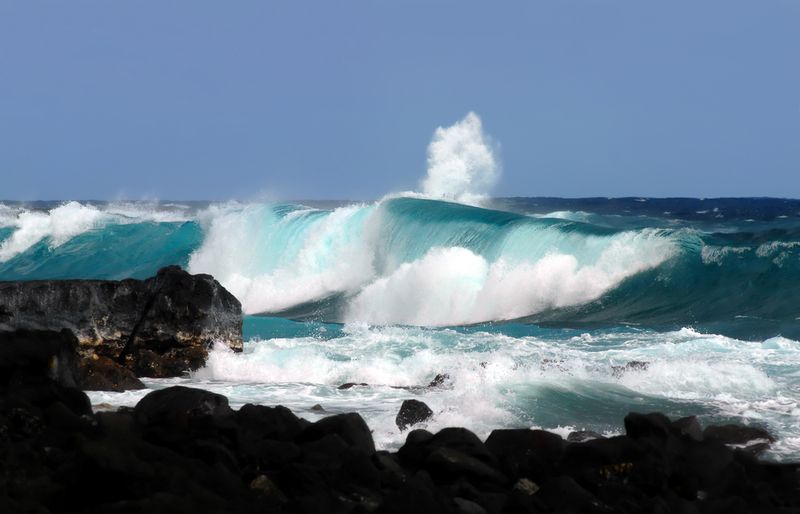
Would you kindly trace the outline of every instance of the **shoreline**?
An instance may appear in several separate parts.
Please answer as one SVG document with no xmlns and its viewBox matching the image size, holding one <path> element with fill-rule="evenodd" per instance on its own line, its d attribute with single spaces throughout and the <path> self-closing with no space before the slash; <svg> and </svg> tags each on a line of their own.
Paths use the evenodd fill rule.
<svg viewBox="0 0 800 514">
<path fill-rule="evenodd" d="M 364 512 L 389 513 L 688 512 L 796 512 L 800 505 L 800 463 L 766 463 L 754 457 L 765 442 L 751 440 L 771 436 L 734 426 L 701 429 L 695 418 L 669 419 L 661 413 L 630 413 L 625 419 L 626 434 L 609 438 L 583 433 L 564 441 L 559 435 L 536 429 L 495 429 L 484 442 L 465 428 L 449 427 L 434 433 L 411 426 L 403 446 L 395 452 L 376 451 L 369 427 L 357 413 L 336 414 L 312 423 L 281 407 L 246 405 L 234 411 L 224 396 L 199 389 L 176 386 L 149 392 L 135 407 L 93 414 L 87 395 L 74 387 L 77 363 L 69 358 L 72 340 L 64 333 L 39 333 L 42 344 L 34 347 L 6 336 L 0 348 L 0 451 L 5 463 L 0 485 L 0 507 L 7 512 Z M 749 449 L 732 449 L 724 443 L 750 439 Z"/>
</svg>

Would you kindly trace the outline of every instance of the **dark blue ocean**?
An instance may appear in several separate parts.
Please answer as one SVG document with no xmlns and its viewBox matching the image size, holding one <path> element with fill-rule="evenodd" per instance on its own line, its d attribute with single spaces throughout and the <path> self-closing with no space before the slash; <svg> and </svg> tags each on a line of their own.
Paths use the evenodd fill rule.
<svg viewBox="0 0 800 514">
<path fill-rule="evenodd" d="M 148 277 L 165 264 L 178 264 L 194 273 L 210 273 L 241 300 L 245 313 L 246 351 L 240 355 L 216 347 L 206 368 L 181 379 L 148 381 L 153 389 L 176 382 L 200 385 L 228 395 L 234 403 L 284 404 L 310 419 L 319 415 L 309 408 L 319 403 L 329 412 L 357 410 L 367 418 L 379 446 L 395 447 L 404 439 L 392 422 L 401 401 L 411 396 L 423 399 L 437 413 L 429 429 L 459 424 L 482 434 L 501 426 L 535 426 L 563 432 L 581 428 L 616 433 L 626 412 L 659 410 L 674 416 L 698 413 L 704 422 L 729 420 L 765 426 L 779 437 L 772 458 L 800 458 L 800 199 L 502 198 L 483 201 L 480 207 L 401 195 L 374 202 L 210 203 L 0 202 L 0 280 Z M 97 406 L 133 404 L 143 393 L 90 393 Z M 429 382 L 438 372 L 450 375 L 449 387 L 436 390 L 412 389 Z M 338 391 L 343 382 L 365 382 L 371 386 Z"/>
</svg>

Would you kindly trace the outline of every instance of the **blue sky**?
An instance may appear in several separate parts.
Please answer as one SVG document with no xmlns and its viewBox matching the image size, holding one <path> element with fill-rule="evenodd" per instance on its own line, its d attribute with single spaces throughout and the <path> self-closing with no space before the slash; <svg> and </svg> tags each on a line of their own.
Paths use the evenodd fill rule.
<svg viewBox="0 0 800 514">
<path fill-rule="evenodd" d="M 499 148 L 504 173 L 494 191 L 497 196 L 800 196 L 800 2 L 795 0 L 737 1 L 540 1 L 532 2 L 398 1 L 328 2 L 278 1 L 40 1 L 0 0 L 0 199 L 216 199 L 265 197 L 369 199 L 391 191 L 417 189 L 426 167 L 426 148 L 437 126 L 452 124 L 474 110 Z"/>
</svg>

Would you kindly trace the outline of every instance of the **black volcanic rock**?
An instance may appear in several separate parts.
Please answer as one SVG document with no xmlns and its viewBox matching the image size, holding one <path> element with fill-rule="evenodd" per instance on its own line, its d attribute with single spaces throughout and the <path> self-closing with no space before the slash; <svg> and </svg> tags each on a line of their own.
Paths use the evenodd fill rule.
<svg viewBox="0 0 800 514">
<path fill-rule="evenodd" d="M 145 385 L 141 382 L 131 370 L 108 358 L 94 354 L 90 357 L 81 360 L 79 367 L 79 384 L 82 389 L 94 391 L 113 391 L 118 392 L 129 390 L 144 389 Z"/>
<path fill-rule="evenodd" d="M 69 329 L 77 336 L 79 353 L 83 359 L 95 354 L 115 360 L 140 376 L 155 377 L 172 377 L 203 366 L 212 342 L 221 341 L 235 351 L 242 350 L 242 315 L 240 302 L 209 275 L 191 275 L 174 265 L 160 270 L 155 277 L 144 280 L 105 281 L 101 280 L 59 280 L 0 282 L 0 331 Z"/>
<path fill-rule="evenodd" d="M 742 445 L 754 440 L 765 440 L 771 442 L 775 441 L 774 437 L 767 431 L 763 428 L 751 426 L 744 426 L 728 424 L 729 425 L 713 425 L 706 427 L 703 433 L 703 438 L 706 439 L 719 441 L 725 444 Z"/>
<path fill-rule="evenodd" d="M 298 436 L 298 442 L 308 442 L 318 440 L 330 435 L 338 435 L 347 445 L 371 455 L 375 453 L 375 448 L 371 433 L 368 427 L 361 416 L 355 413 L 347 413 L 326 417 L 306 427 Z"/>
<path fill-rule="evenodd" d="M 397 426 L 402 431 L 410 426 L 427 420 L 433 415 L 433 411 L 423 402 L 413 399 L 403 401 L 403 402 L 395 420 Z"/>
<path fill-rule="evenodd" d="M 17 383 L 44 382 L 53 382 L 66 387 L 76 387 L 78 383 L 78 359 L 77 355 L 78 341 L 69 330 L 56 331 L 38 330 L 21 330 L 12 332 L 0 332 L 0 385 L 7 386 Z"/>
</svg>

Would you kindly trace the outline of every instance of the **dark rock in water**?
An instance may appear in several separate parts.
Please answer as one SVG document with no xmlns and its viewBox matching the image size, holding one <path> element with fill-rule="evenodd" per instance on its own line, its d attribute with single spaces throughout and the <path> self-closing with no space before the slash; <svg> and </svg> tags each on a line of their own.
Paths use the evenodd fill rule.
<svg viewBox="0 0 800 514">
<path fill-rule="evenodd" d="M 297 442 L 308 442 L 320 439 L 328 435 L 335 434 L 339 436 L 347 444 L 368 454 L 375 454 L 375 448 L 371 433 L 368 427 L 361 416 L 355 413 L 347 413 L 326 417 L 308 426 L 298 435 Z"/>
<path fill-rule="evenodd" d="M 403 402 L 395 420 L 396 424 L 401 431 L 412 425 L 425 421 L 433 415 L 433 411 L 423 402 L 413 399 L 403 401 Z"/>
<path fill-rule="evenodd" d="M 569 433 L 566 439 L 569 442 L 575 442 L 579 443 L 595 439 L 602 439 L 606 437 L 601 434 L 590 430 L 584 430 L 580 431 L 576 431 Z"/>
<path fill-rule="evenodd" d="M 112 391 L 119 392 L 127 390 L 133 390 L 144 389 L 145 385 L 141 382 L 131 370 L 108 358 L 94 354 L 90 357 L 82 360 L 79 366 L 79 376 L 80 387 L 85 390 L 102 391 Z"/>
<path fill-rule="evenodd" d="M 311 411 L 320 412 L 325 412 L 325 409 L 319 404 L 314 404 L 310 409 Z"/>
<path fill-rule="evenodd" d="M 141 376 L 160 377 L 175 376 L 203 365 L 210 345 L 219 340 L 236 351 L 242 350 L 242 321 L 241 304 L 210 275 L 191 275 L 174 265 L 160 270 L 155 277 L 144 280 L 105 281 L 101 280 L 59 280 L 0 282 L 0 331 L 69 329 L 77 337 L 80 356 L 86 358 L 94 354 L 115 360 Z"/>
<path fill-rule="evenodd" d="M 612 375 L 616 378 L 622 377 L 625 373 L 635 371 L 646 371 L 649 367 L 650 363 L 645 361 L 629 361 L 623 366 L 612 366 Z"/>
<path fill-rule="evenodd" d="M 427 387 L 430 388 L 435 388 L 444 386 L 449 383 L 451 379 L 450 375 L 446 373 L 438 374 L 430 381 Z"/>
<path fill-rule="evenodd" d="M 706 427 L 702 434 L 705 439 L 720 441 L 724 444 L 744 445 L 753 440 L 766 440 L 773 443 L 775 440 L 773 436 L 763 428 L 748 426 L 730 425 L 714 425 Z"/>
<path fill-rule="evenodd" d="M 350 382 L 342 384 L 336 388 L 340 390 L 345 390 L 350 389 L 354 387 L 358 387 L 369 386 L 369 384 L 365 383 L 357 383 Z"/>
</svg>

